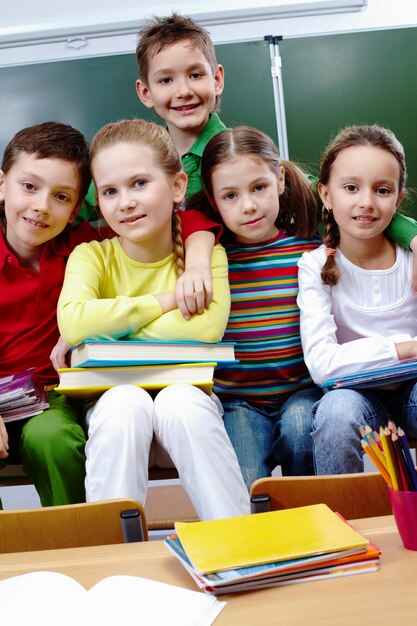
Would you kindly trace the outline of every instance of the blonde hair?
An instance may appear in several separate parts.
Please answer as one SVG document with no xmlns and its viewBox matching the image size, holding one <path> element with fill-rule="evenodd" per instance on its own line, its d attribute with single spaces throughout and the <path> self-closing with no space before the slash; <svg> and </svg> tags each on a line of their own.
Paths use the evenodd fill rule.
<svg viewBox="0 0 417 626">
<path fill-rule="evenodd" d="M 356 146 L 367 146 L 378 147 L 392 154 L 396 158 L 400 169 L 399 190 L 400 194 L 404 189 L 407 176 L 404 149 L 402 145 L 391 130 L 374 124 L 370 125 L 349 126 L 340 131 L 327 147 L 320 160 L 319 174 L 318 181 L 326 186 L 330 179 L 332 167 L 338 155 L 345 149 Z M 324 241 L 326 248 L 335 250 L 340 242 L 340 235 L 339 228 L 333 216 L 333 212 L 328 210 L 323 205 L 322 212 L 322 220 L 325 227 L 325 234 Z M 340 274 L 334 255 L 330 254 L 327 258 L 321 272 L 321 276 L 323 283 L 333 286 L 337 284 Z"/>
<path fill-rule="evenodd" d="M 167 176 L 173 177 L 182 170 L 181 160 L 168 132 L 162 127 L 153 123 L 138 119 L 123 120 L 105 125 L 95 136 L 91 144 L 90 155 L 91 163 L 100 150 L 121 142 L 142 144 L 151 148 L 155 154 L 158 163 Z M 172 231 L 173 249 L 177 275 L 180 276 L 184 271 L 184 250 L 180 220 L 174 206 L 172 220 Z"/>
</svg>

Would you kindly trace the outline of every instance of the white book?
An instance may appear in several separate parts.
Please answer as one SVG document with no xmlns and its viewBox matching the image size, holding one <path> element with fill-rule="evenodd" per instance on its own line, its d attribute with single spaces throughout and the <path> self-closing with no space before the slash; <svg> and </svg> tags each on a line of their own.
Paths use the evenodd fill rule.
<svg viewBox="0 0 417 626">
<path fill-rule="evenodd" d="M 102 393 L 112 387 L 122 384 L 130 384 L 152 390 L 162 388 L 172 384 L 190 384 L 201 388 L 210 394 L 213 384 L 213 378 L 215 363 L 194 363 L 180 364 L 169 364 L 121 367 L 75 368 L 67 368 L 59 369 L 60 382 L 55 391 L 64 395 L 75 396 L 93 397 Z"/>
<path fill-rule="evenodd" d="M 234 343 L 228 342 L 207 343 L 203 342 L 155 342 L 139 340 L 106 340 L 86 340 L 70 350 L 71 367 L 92 367 L 127 366 L 163 363 L 215 362 L 224 364 L 235 362 Z"/>
</svg>

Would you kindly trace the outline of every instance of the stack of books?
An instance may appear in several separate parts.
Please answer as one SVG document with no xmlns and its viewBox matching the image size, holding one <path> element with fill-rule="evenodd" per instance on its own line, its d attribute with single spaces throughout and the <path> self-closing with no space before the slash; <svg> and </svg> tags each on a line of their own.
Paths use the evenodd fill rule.
<svg viewBox="0 0 417 626">
<path fill-rule="evenodd" d="M 35 368 L 29 368 L 29 369 L 7 377 L 0 378 L 0 415 L 5 423 L 30 417 L 43 412 L 43 410 L 49 407 L 43 388 L 41 388 L 34 383 Z"/>
<path fill-rule="evenodd" d="M 138 340 L 124 341 L 109 341 L 87 340 L 71 350 L 71 367 L 59 369 L 60 381 L 56 391 L 65 395 L 93 397 L 99 395 L 111 387 L 122 384 L 130 384 L 153 390 L 157 390 L 169 385 L 179 383 L 196 385 L 210 394 L 213 384 L 213 376 L 216 365 L 220 362 L 224 366 L 235 361 L 234 344 L 227 342 L 210 343 L 198 342 L 151 342 Z"/>
<path fill-rule="evenodd" d="M 175 524 L 176 535 L 169 536 L 165 541 L 166 546 L 179 560 L 192 577 L 200 589 L 215 595 L 328 578 L 376 571 L 379 567 L 381 550 L 349 525 L 340 515 L 332 511 L 324 504 L 313 505 L 231 518 L 199 522 Z"/>
</svg>

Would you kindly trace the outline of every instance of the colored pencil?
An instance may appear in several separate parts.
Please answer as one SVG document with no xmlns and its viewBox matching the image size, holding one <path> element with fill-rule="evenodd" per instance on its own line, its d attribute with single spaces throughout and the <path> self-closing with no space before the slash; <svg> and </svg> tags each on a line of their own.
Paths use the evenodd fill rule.
<svg viewBox="0 0 417 626">
<path fill-rule="evenodd" d="M 361 439 L 361 444 L 364 450 L 368 455 L 387 483 L 391 487 L 393 487 L 393 484 L 389 474 L 385 467 L 382 465 L 369 444 L 365 439 Z"/>
<path fill-rule="evenodd" d="M 378 446 L 381 451 L 382 451 L 382 445 L 378 433 L 372 430 L 369 426 L 370 425 L 366 425 L 366 427 L 360 427 L 360 431 L 363 437 L 365 436 L 369 436 L 373 438 L 375 442 Z"/>
<path fill-rule="evenodd" d="M 409 473 L 402 451 L 401 445 L 397 433 L 393 432 L 391 436 L 392 447 L 395 455 L 400 476 L 403 490 L 408 491 L 412 489 L 411 479 Z"/>
<path fill-rule="evenodd" d="M 387 464 L 386 459 L 383 453 L 380 449 L 374 438 L 370 435 L 365 435 L 363 438 L 369 445 L 371 449 L 380 461 L 388 472 L 388 468 Z"/>
<path fill-rule="evenodd" d="M 411 481 L 414 491 L 417 491 L 417 474 L 413 460 L 411 454 L 406 436 L 404 431 L 400 426 L 398 429 L 398 436 L 403 452 L 406 463 L 408 467 Z"/>
<path fill-rule="evenodd" d="M 387 465 L 392 482 L 393 488 L 399 491 L 400 487 L 398 480 L 398 474 L 395 465 L 395 459 L 393 456 L 393 452 L 390 447 L 390 443 L 385 432 L 385 428 L 381 426 L 380 429 L 380 435 L 381 441 L 387 462 Z M 388 435 L 391 433 L 387 427 Z"/>
</svg>

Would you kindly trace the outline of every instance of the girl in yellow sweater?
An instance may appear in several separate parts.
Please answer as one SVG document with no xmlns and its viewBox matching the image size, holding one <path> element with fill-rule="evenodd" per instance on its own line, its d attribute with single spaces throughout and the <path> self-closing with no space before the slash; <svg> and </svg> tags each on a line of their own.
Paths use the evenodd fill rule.
<svg viewBox="0 0 417 626">
<path fill-rule="evenodd" d="M 126 120 L 104 126 L 94 139 L 91 148 L 91 166 L 101 211 L 108 224 L 119 236 L 108 240 L 79 245 L 69 257 L 64 284 L 58 306 L 58 322 L 63 339 L 73 345 L 88 338 L 215 342 L 222 338 L 229 314 L 230 300 L 226 253 L 220 245 L 215 246 L 212 258 L 213 300 L 203 313 L 185 320 L 177 306 L 175 294 L 176 282 L 184 267 L 184 254 L 178 218 L 174 210 L 184 197 L 187 181 L 180 159 L 167 132 L 160 126 L 140 120 Z M 149 450 L 154 433 L 171 457 L 200 519 L 218 518 L 249 513 L 249 499 L 234 452 L 226 433 L 216 400 L 192 385 L 170 385 L 152 397 L 145 389 L 121 384 L 104 393 L 87 414 L 88 425 L 86 494 L 89 501 L 129 496 L 143 503 L 146 498 Z"/>
</svg>

